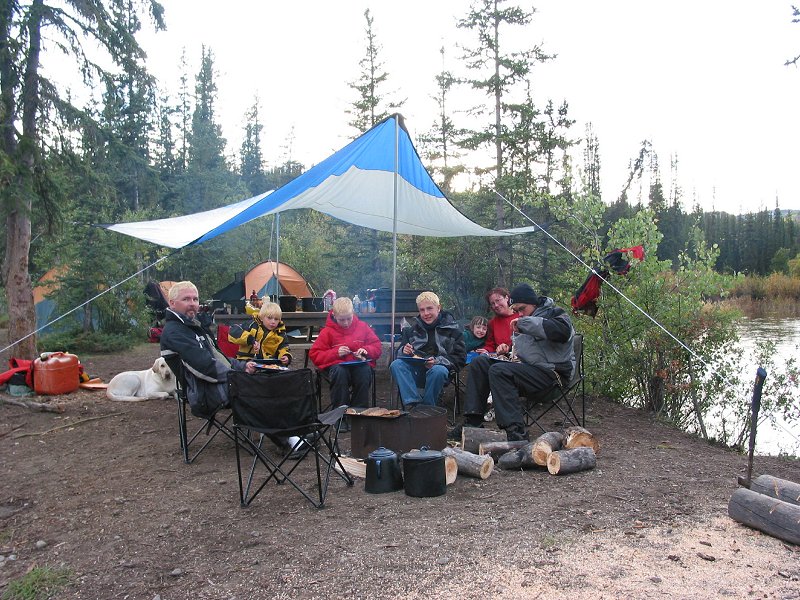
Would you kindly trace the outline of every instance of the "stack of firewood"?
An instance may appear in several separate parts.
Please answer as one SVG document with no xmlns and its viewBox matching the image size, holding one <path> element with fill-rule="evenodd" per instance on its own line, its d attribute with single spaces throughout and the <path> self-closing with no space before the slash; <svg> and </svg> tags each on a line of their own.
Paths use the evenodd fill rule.
<svg viewBox="0 0 800 600">
<path fill-rule="evenodd" d="M 462 430 L 461 451 L 468 453 L 475 453 L 479 456 L 490 456 L 500 469 L 512 469 L 546 467 L 551 474 L 565 474 L 588 470 L 596 467 L 596 456 L 599 450 L 599 443 L 592 433 L 584 428 L 575 426 L 567 429 L 562 433 L 553 431 L 545 433 L 532 442 L 526 441 L 507 441 L 505 432 L 479 428 L 470 428 L 466 427 Z"/>
</svg>

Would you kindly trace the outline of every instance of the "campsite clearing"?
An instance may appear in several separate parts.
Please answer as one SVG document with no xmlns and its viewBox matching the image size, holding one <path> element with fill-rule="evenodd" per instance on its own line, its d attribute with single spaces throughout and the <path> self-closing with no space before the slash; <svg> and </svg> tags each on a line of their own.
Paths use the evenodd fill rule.
<svg viewBox="0 0 800 600">
<path fill-rule="evenodd" d="M 40 413 L 9 405 L 0 405 L 0 590 L 34 566 L 69 569 L 69 583 L 56 598 L 318 598 L 340 596 L 371 598 L 505 598 L 586 596 L 639 598 L 800 597 L 800 549 L 735 523 L 726 516 L 727 503 L 747 465 L 747 458 L 708 444 L 652 420 L 649 415 L 604 401 L 590 401 L 587 425 L 601 442 L 595 470 L 555 478 L 545 471 L 494 471 L 486 481 L 460 477 L 442 497 L 421 499 L 398 493 L 367 495 L 360 481 L 351 489 L 334 480 L 325 509 L 315 510 L 288 486 L 271 486 L 247 510 L 239 507 L 233 445 L 219 440 L 193 465 L 183 465 L 178 446 L 176 410 L 172 401 L 112 403 L 100 392 L 82 391 L 48 400 L 64 403 L 64 414 Z M 80 356 L 88 373 L 107 381 L 120 370 L 147 368 L 159 351 L 156 344 L 144 344 L 118 355 Z M 800 482 L 800 461 L 757 456 L 754 471 Z M 389 385 L 383 368 L 377 385 L 380 402 L 385 403 Z"/>
</svg>

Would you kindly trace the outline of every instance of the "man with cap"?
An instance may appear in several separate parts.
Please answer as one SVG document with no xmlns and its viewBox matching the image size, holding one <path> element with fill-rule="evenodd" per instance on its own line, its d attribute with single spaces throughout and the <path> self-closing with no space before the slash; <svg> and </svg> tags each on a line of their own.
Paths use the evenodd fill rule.
<svg viewBox="0 0 800 600">
<path fill-rule="evenodd" d="M 511 291 L 511 308 L 519 316 L 511 322 L 513 349 L 512 353 L 519 362 L 495 361 L 473 361 L 470 366 L 464 410 L 465 418 L 464 427 L 482 427 L 489 392 L 492 394 L 497 424 L 507 432 L 508 441 L 527 440 L 528 434 L 525 426 L 519 396 L 533 394 L 549 387 L 560 378 L 569 381 L 576 365 L 573 345 L 574 331 L 569 315 L 565 310 L 555 305 L 551 298 L 537 295 L 529 284 L 519 284 Z M 448 437 L 455 440 L 461 436 L 461 428 L 457 427 L 450 431 Z"/>
</svg>

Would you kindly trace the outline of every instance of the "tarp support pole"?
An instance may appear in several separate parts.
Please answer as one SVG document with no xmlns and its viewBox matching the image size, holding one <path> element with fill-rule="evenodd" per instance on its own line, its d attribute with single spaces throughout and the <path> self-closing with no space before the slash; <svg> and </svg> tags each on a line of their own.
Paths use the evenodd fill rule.
<svg viewBox="0 0 800 600">
<path fill-rule="evenodd" d="M 276 213 L 275 217 L 276 219 L 276 261 L 275 265 L 276 289 L 276 296 L 275 301 L 277 302 L 281 293 L 281 287 L 279 275 L 280 255 L 280 213 Z"/>
<path fill-rule="evenodd" d="M 393 182 L 393 220 L 392 277 L 391 312 L 390 337 L 390 344 L 391 354 L 389 360 L 390 364 L 395 355 L 395 325 L 396 303 L 396 284 L 397 262 L 397 222 L 398 200 L 399 157 L 399 114 L 395 114 L 395 121 L 394 171 Z M 391 392 L 392 396 L 395 392 L 395 386 L 391 385 Z"/>
</svg>

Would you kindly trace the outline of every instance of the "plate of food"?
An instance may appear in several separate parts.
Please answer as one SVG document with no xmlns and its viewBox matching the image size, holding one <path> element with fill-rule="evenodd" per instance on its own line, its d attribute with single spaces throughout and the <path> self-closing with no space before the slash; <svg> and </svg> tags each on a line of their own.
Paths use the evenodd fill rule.
<svg viewBox="0 0 800 600">
<path fill-rule="evenodd" d="M 410 356 L 402 354 L 398 357 L 404 360 L 415 362 L 423 362 L 427 361 L 427 358 L 416 355 Z"/>
<path fill-rule="evenodd" d="M 510 356 L 506 354 L 502 354 L 490 353 L 489 352 L 488 357 L 492 360 L 504 362 L 510 362 L 511 360 Z"/>
<path fill-rule="evenodd" d="M 290 368 L 283 366 L 279 364 L 260 364 L 256 363 L 256 369 L 264 371 L 288 371 Z"/>
<path fill-rule="evenodd" d="M 252 361 L 260 365 L 282 365 L 280 359 L 272 358 L 266 359 L 252 359 Z"/>
</svg>

